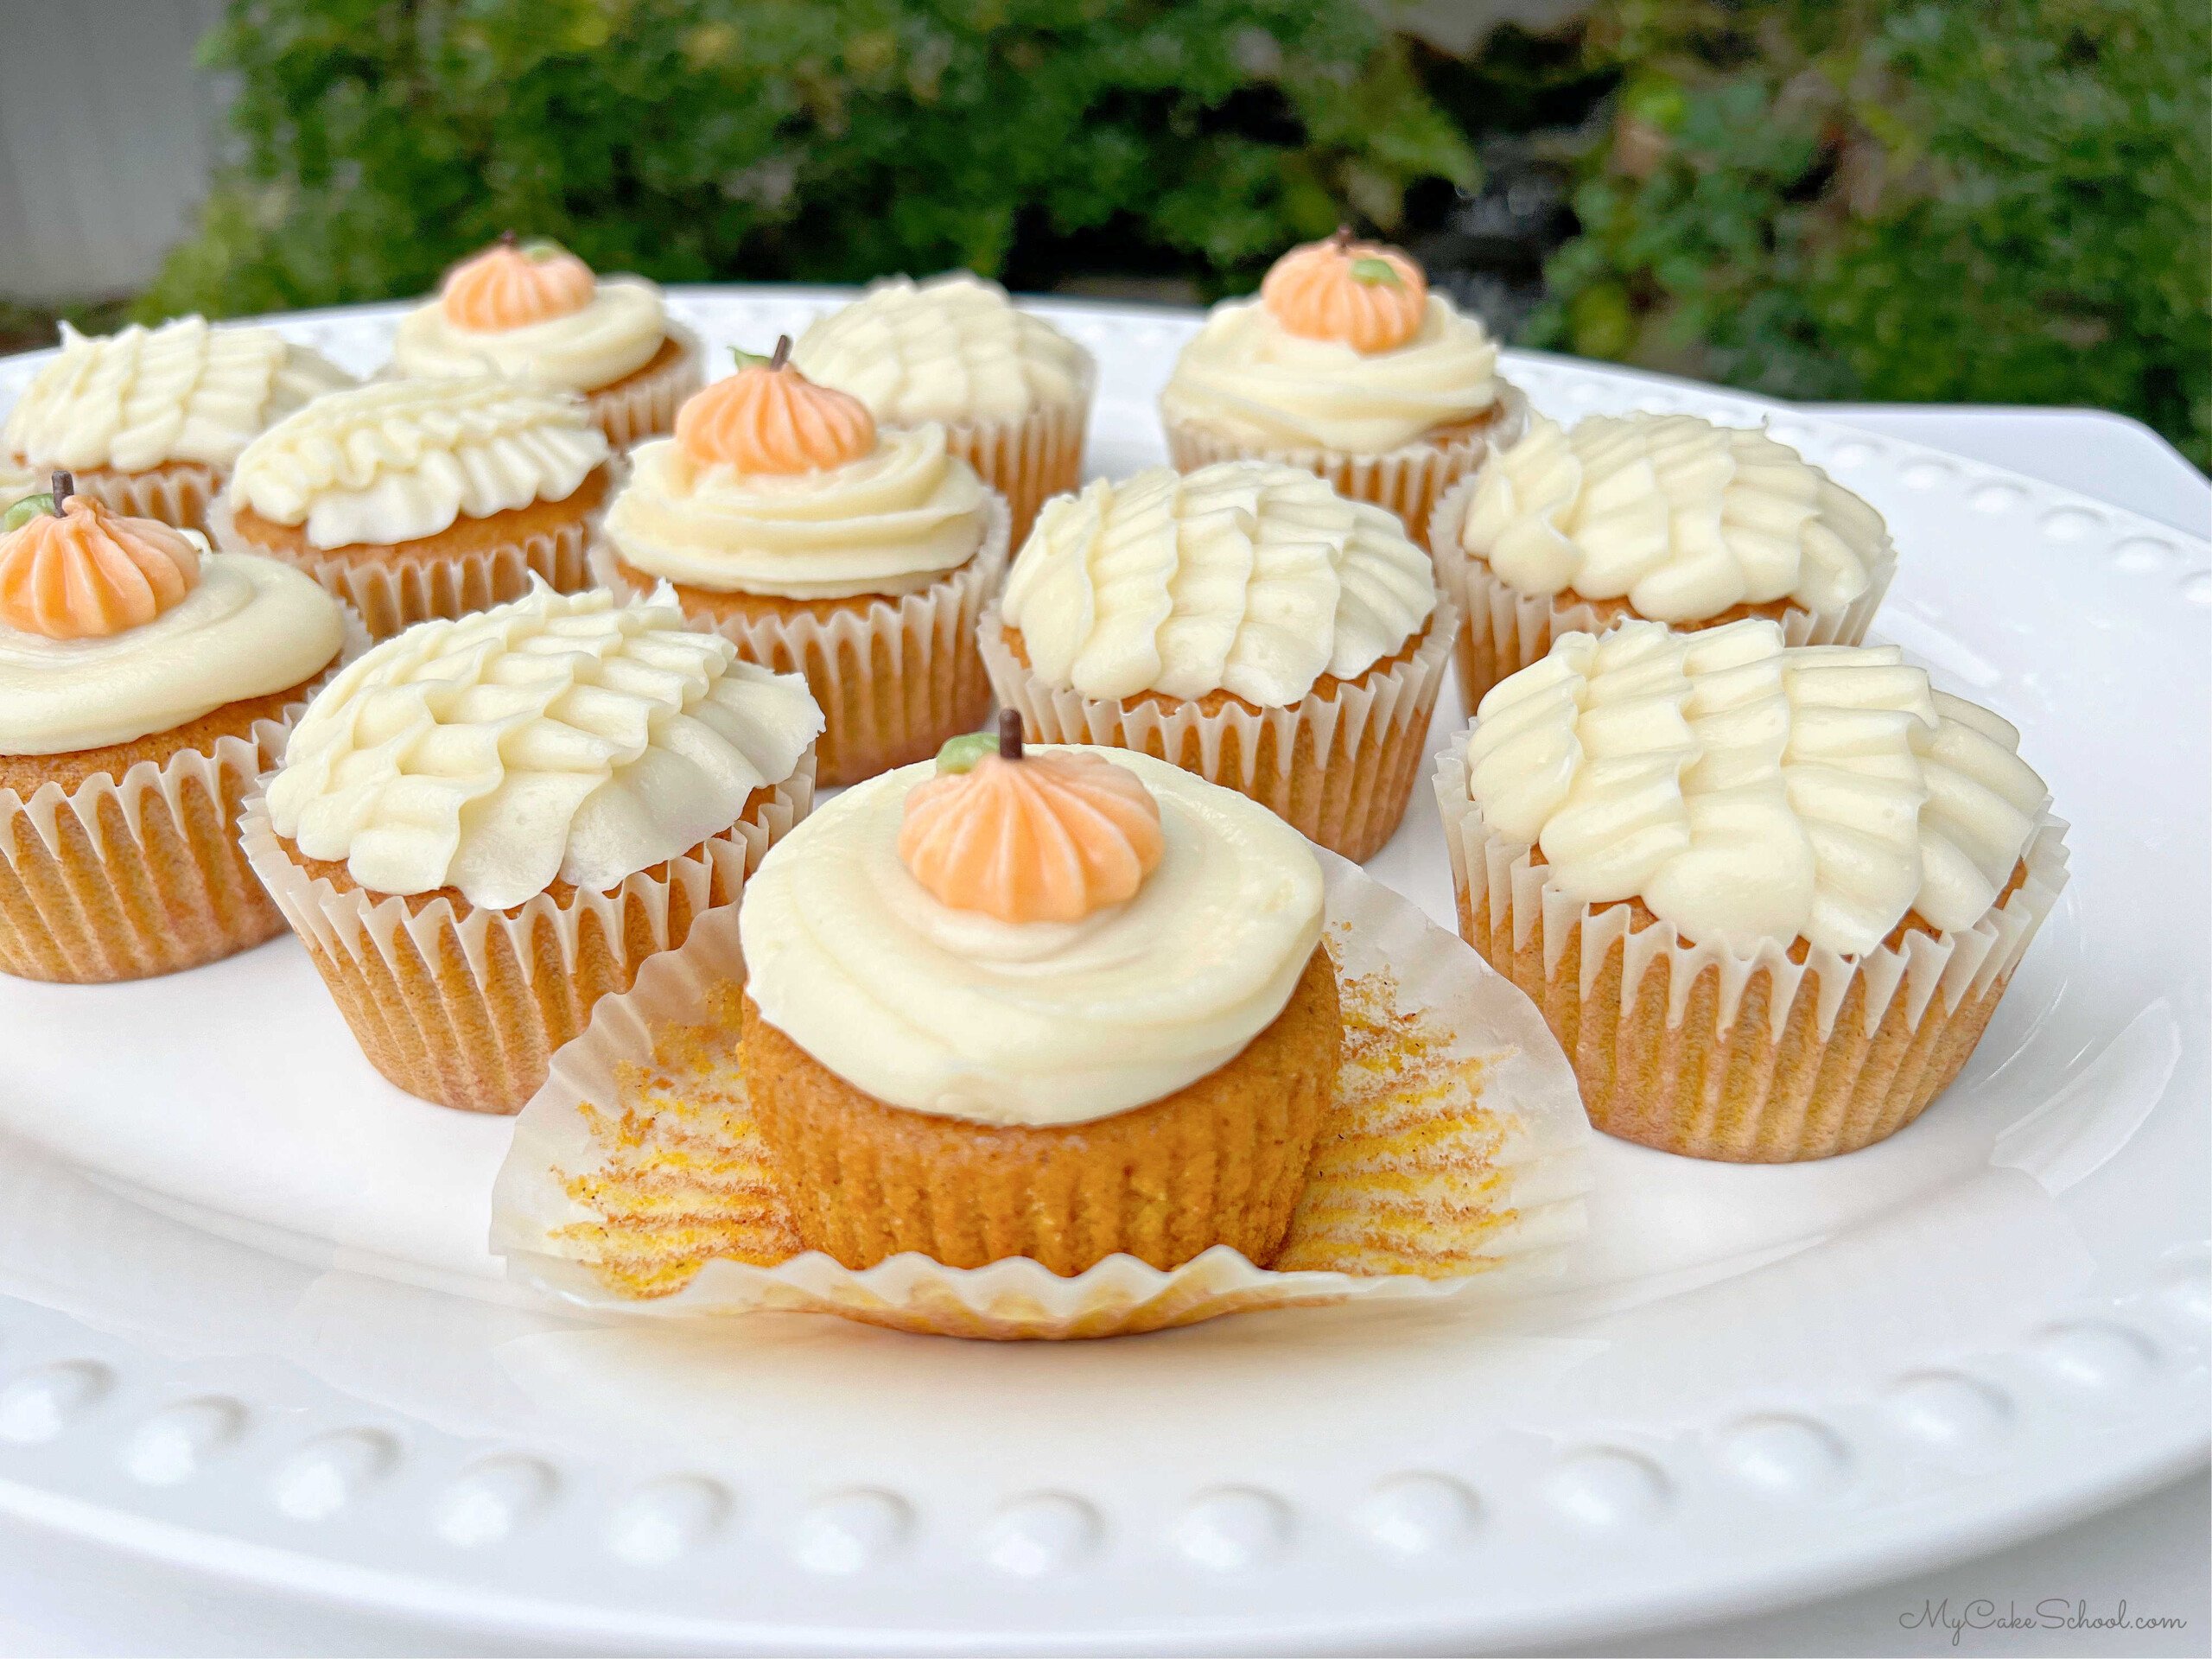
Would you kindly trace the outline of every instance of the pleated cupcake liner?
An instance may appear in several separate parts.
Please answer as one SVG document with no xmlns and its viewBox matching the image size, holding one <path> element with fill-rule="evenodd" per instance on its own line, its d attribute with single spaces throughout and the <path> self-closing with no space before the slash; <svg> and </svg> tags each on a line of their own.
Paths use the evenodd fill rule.
<svg viewBox="0 0 2212 1659">
<path fill-rule="evenodd" d="M 610 386 L 582 394 L 594 418 L 616 454 L 647 439 L 672 434 L 680 405 L 703 385 L 703 351 L 698 337 L 672 321 L 666 324 L 666 336 L 683 348 L 677 358 L 648 374 L 634 374 Z"/>
<path fill-rule="evenodd" d="M 1016 551 L 1022 546 L 1045 500 L 1079 487 L 1093 379 L 1086 378 L 1075 404 L 1043 404 L 1019 420 L 944 422 L 949 451 L 969 463 L 983 482 L 1006 499 L 1010 515 L 1010 547 Z"/>
<path fill-rule="evenodd" d="M 119 514 L 152 519 L 180 528 L 207 531 L 212 508 L 219 499 L 227 480 L 226 471 L 199 462 L 171 461 L 142 472 L 124 472 L 109 468 L 91 469 L 73 474 L 76 487 Z M 42 472 L 35 490 L 46 488 L 46 476 Z"/>
<path fill-rule="evenodd" d="M 1441 757 L 1433 779 L 1453 874 L 1462 937 L 1537 1003 L 1574 1067 L 1591 1123 L 1610 1135 L 1686 1155 L 1726 1161 L 1788 1162 L 1835 1156 L 1873 1144 L 1910 1124 L 1959 1073 L 2068 875 L 2063 822 L 2044 814 L 2023 855 L 2024 880 L 1970 927 L 1934 934 L 1917 931 L 1854 957 L 1813 946 L 1797 961 L 1791 948 L 1770 940 L 1746 952 L 1688 942 L 1663 920 L 1632 931 L 1630 905 L 1588 906 L 1555 890 L 1528 845 L 1491 833 L 1468 793 L 1464 739 Z"/>
<path fill-rule="evenodd" d="M 807 612 L 721 614 L 686 601 L 687 618 L 731 639 L 746 660 L 782 672 L 800 672 L 825 716 L 825 729 L 817 741 L 819 783 L 824 787 L 844 785 L 935 754 L 945 740 L 982 727 L 989 712 L 989 692 L 976 641 L 982 611 L 998 591 L 1007 558 L 1010 510 L 995 495 L 980 550 L 967 563 L 921 592 L 899 596 L 858 596 L 823 616 Z M 626 598 L 642 598 L 653 589 L 620 568 L 617 550 L 603 543 L 594 548 L 589 567 L 595 582 Z"/>
<path fill-rule="evenodd" d="M 666 1319 L 783 1310 L 824 1313 L 912 1332 L 990 1339 L 1098 1338 L 1183 1325 L 1239 1312 L 1396 1299 L 1495 1300 L 1541 1291 L 1585 1230 L 1588 1134 L 1565 1060 L 1529 1001 L 1402 897 L 1324 853 L 1328 944 L 1342 988 L 1346 1043 L 1333 1102 L 1282 1248 L 1263 1266 L 1220 1244 L 1167 1271 L 1118 1254 L 1071 1277 L 1025 1256 L 958 1268 L 908 1252 L 857 1271 L 800 1245 L 779 1168 L 755 1125 L 736 1052 L 744 969 L 733 915 L 720 911 L 702 920 L 683 948 L 649 962 L 630 994 L 604 999 L 522 1115 L 493 1191 L 492 1242 L 515 1280 L 575 1304 Z"/>
<path fill-rule="evenodd" d="M 1463 625 L 1454 660 L 1465 708 L 1471 714 L 1484 694 L 1501 679 L 1545 658 L 1557 639 L 1571 632 L 1601 633 L 1617 620 L 1609 610 L 1586 599 L 1523 593 L 1497 577 L 1486 559 L 1467 553 L 1460 539 L 1465 517 L 1480 480 L 1466 479 L 1446 493 L 1429 521 L 1426 534 L 1440 585 L 1460 604 Z M 1894 548 L 1870 573 L 1867 590 L 1846 606 L 1816 609 L 1791 601 L 1776 616 L 1789 645 L 1860 645 L 1896 572 Z M 1675 632 L 1697 632 L 1731 618 L 1669 623 Z"/>
<path fill-rule="evenodd" d="M 259 791 L 246 801 L 238 831 L 245 855 L 284 922 L 300 938 L 367 1058 L 389 1082 L 415 1096 L 458 1109 L 512 1116 L 543 1082 L 551 1053 L 582 1029 L 600 999 L 628 989 L 650 958 L 682 944 L 699 918 L 739 902 L 747 875 L 811 805 L 814 780 L 810 751 L 791 778 L 774 785 L 737 824 L 654 869 L 635 873 L 607 892 L 576 891 L 563 900 L 546 892 L 508 910 L 486 910 L 440 893 L 423 902 L 348 887 L 309 873 L 274 831 Z"/>
<path fill-rule="evenodd" d="M 1001 706 L 1019 710 L 1030 741 L 1103 745 L 1148 753 L 1243 794 L 1271 810 L 1320 846 L 1358 863 L 1379 852 L 1402 819 L 1423 756 L 1427 728 L 1459 630 L 1456 606 L 1440 596 L 1418 645 L 1408 658 L 1335 685 L 1330 696 L 1310 692 L 1295 705 L 1262 709 L 1232 699 L 1210 712 L 1197 701 L 1103 700 L 1052 685 L 1015 657 L 995 605 L 983 618 L 977 634 L 984 664 Z"/>
</svg>

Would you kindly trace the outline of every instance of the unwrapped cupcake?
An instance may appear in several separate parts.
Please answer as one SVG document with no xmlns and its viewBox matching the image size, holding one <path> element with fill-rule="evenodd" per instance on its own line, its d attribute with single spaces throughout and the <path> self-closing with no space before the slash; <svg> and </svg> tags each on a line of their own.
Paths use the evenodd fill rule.
<svg viewBox="0 0 2212 1659">
<path fill-rule="evenodd" d="M 804 675 L 827 721 L 819 745 L 819 782 L 842 785 L 933 754 L 945 740 L 980 724 L 990 698 L 975 637 L 979 616 L 1004 571 L 1009 526 L 1006 505 L 950 447 L 939 423 L 880 429 L 858 398 L 812 383 L 789 362 L 787 337 L 768 359 L 755 358 L 685 403 L 674 438 L 640 445 L 632 454 L 632 473 L 606 516 L 594 565 L 600 580 L 620 594 L 642 594 L 667 581 L 687 616 L 728 636 L 747 660 Z"/>
<path fill-rule="evenodd" d="M 247 856 L 316 965 L 369 1059 L 393 1084 L 423 1098 L 474 1111 L 514 1113 L 544 1079 L 551 1051 L 580 1030 L 599 997 L 627 989 L 649 955 L 680 944 L 699 913 L 736 900 L 749 869 L 810 806 L 818 712 L 801 680 L 745 664 L 727 639 L 689 628 L 670 597 L 626 606 L 601 589 L 565 596 L 540 585 L 522 599 L 460 620 L 425 622 L 370 650 L 335 677 L 302 715 L 280 767 L 246 808 L 240 832 Z"/>
<path fill-rule="evenodd" d="M 141 978 L 211 962 L 273 937 L 283 925 L 238 851 L 232 825 L 258 773 L 276 761 L 300 704 L 342 655 L 348 630 L 340 606 L 305 575 L 267 559 L 211 552 L 199 533 L 117 512 L 74 488 L 67 474 L 0 518 L 0 970 L 23 977 L 84 982 Z"/>
<path fill-rule="evenodd" d="M 1162 467 L 1049 502 L 1013 568 L 1001 606 L 983 618 L 979 641 L 999 702 L 1019 711 L 1033 741 L 1112 745 L 1163 758 L 1261 802 L 1321 845 L 1357 861 L 1373 855 L 1397 827 L 1411 790 L 1457 626 L 1454 608 L 1437 594 L 1429 560 L 1384 509 L 1342 498 L 1313 473 L 1271 462 L 1236 461 L 1181 474 Z"/>
<path fill-rule="evenodd" d="M 1673 1152 L 1737 1162 L 1816 1159 L 1865 1147 L 1910 1123 L 1964 1065 L 2066 875 L 2063 832 L 2042 780 L 2018 755 L 2018 732 L 1989 710 L 1940 692 L 1893 647 L 1788 646 L 1777 622 L 1752 618 L 1688 634 L 1643 620 L 1558 639 L 1545 658 L 1496 685 L 1436 775 L 1465 938 L 1539 1004 L 1574 1067 L 1591 1121 L 1605 1132 Z"/>
<path fill-rule="evenodd" d="M 1526 418 L 1525 399 L 1496 375 L 1498 349 L 1478 322 L 1430 290 L 1420 266 L 1400 250 L 1354 239 L 1345 230 L 1327 240 L 1295 248 L 1277 261 L 1255 298 L 1218 303 L 1180 354 L 1159 403 L 1173 461 L 1184 472 L 1230 458 L 1265 459 L 1317 473 L 1345 496 L 1385 506 L 1416 537 L 1424 531 L 1435 503 L 1455 482 L 1478 467 L 1491 447 L 1516 437 Z"/>
<path fill-rule="evenodd" d="M 935 422 L 944 427 L 950 447 L 1009 503 L 1012 541 L 1019 545 L 1044 500 L 1078 483 L 1096 369 L 1089 353 L 1046 321 L 1015 307 L 1002 287 L 960 270 L 917 283 L 903 277 L 873 284 L 860 299 L 811 323 L 798 341 L 793 359 L 810 379 L 858 397 L 883 427 L 902 429 Z"/>
<path fill-rule="evenodd" d="M 1572 632 L 1599 632 L 1624 619 L 1645 619 L 1693 631 L 1758 615 L 1779 623 L 1789 645 L 1859 644 L 1895 571 L 1895 548 L 1878 512 L 1764 432 L 1725 427 L 1691 415 L 1591 416 L 1567 430 L 1539 415 L 1521 440 L 1497 451 L 1486 468 L 1440 501 L 1427 533 L 1441 582 L 1463 610 L 1458 664 L 1465 705 L 1472 709 L 1497 682 L 1545 656 L 1555 639 Z"/>
<path fill-rule="evenodd" d="M 322 393 L 354 384 L 351 377 L 309 349 L 289 343 L 272 329 L 252 327 L 212 328 L 202 317 L 189 316 L 149 330 L 136 324 L 110 337 L 87 337 L 63 322 L 60 353 L 37 372 L 7 417 L 3 444 L 16 467 L 39 475 L 56 468 L 71 470 L 78 492 L 126 514 L 196 530 L 207 529 L 208 512 L 241 450 L 267 427 Z"/>
<path fill-rule="evenodd" d="M 701 353 L 697 339 L 669 319 L 662 290 L 640 276 L 597 276 L 584 261 L 550 241 L 519 242 L 510 235 L 451 270 L 436 296 L 401 319 L 393 342 L 393 365 L 401 375 L 412 378 L 494 376 L 580 395 L 607 441 L 615 449 L 672 429 L 677 407 L 702 380 Z"/>
<path fill-rule="evenodd" d="M 385 639 L 422 620 L 458 617 L 522 595 L 537 578 L 566 593 L 587 587 L 589 528 L 609 489 L 608 444 L 575 395 L 490 378 L 379 381 L 323 397 L 266 431 L 242 452 L 214 523 L 223 545 L 281 559 L 307 571 L 359 613 L 373 638 Z"/>
</svg>

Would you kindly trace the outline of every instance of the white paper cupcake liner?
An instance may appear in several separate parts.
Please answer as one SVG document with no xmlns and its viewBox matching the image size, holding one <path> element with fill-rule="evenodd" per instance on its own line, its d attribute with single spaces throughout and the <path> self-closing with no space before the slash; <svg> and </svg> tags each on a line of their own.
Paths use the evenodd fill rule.
<svg viewBox="0 0 2212 1659">
<path fill-rule="evenodd" d="M 681 356 L 650 374 L 632 376 L 613 385 L 583 394 L 594 418 L 612 447 L 618 453 L 647 439 L 673 433 L 677 413 L 684 401 L 703 384 L 702 350 L 699 338 L 671 320 L 666 323 L 666 336 L 683 348 Z"/>
<path fill-rule="evenodd" d="M 1087 373 L 1076 404 L 1042 405 L 1019 420 L 945 422 L 948 450 L 969 462 L 987 486 L 1006 499 L 1010 512 L 1010 544 L 1016 551 L 1022 545 L 1044 501 L 1055 495 L 1072 491 L 1079 486 L 1096 365 Z"/>
<path fill-rule="evenodd" d="M 227 479 L 225 471 L 198 462 L 172 461 L 143 472 L 131 473 L 106 468 L 92 469 L 73 474 L 76 487 L 119 514 L 151 518 L 179 528 L 207 531 L 212 506 L 219 499 Z M 33 490 L 44 490 L 48 481 L 43 472 Z"/>
<path fill-rule="evenodd" d="M 602 1000 L 584 1033 L 555 1056 L 551 1077 L 523 1113 L 493 1191 L 492 1243 L 515 1279 L 585 1306 L 677 1319 L 783 1309 L 823 1313 L 915 1332 L 998 1339 L 1102 1337 L 1183 1325 L 1241 1311 L 1387 1298 L 1509 1297 L 1542 1287 L 1584 1226 L 1587 1132 L 1565 1060 L 1529 1001 L 1407 900 L 1325 854 L 1327 931 L 1346 1007 L 1347 1051 L 1334 1112 L 1282 1251 L 1271 1269 L 1219 1246 L 1168 1272 L 1119 1255 L 1075 1277 L 1057 1277 L 1027 1257 L 962 1270 L 909 1253 L 857 1272 L 798 1245 L 734 1071 L 737 1001 L 744 971 L 732 912 L 706 917 L 682 948 L 649 962 L 630 994 Z"/>
<path fill-rule="evenodd" d="M 1429 721 L 1459 631 L 1456 605 L 1440 595 L 1419 646 L 1406 660 L 1337 686 L 1330 697 L 1310 693 L 1294 707 L 1260 709 L 1230 699 L 1210 713 L 1198 702 L 1107 701 L 1050 684 L 1014 655 L 995 605 L 983 616 L 978 633 L 982 658 L 1000 704 L 1020 711 L 1030 741 L 1104 745 L 1153 754 L 1241 793 L 1270 809 L 1317 843 L 1357 862 L 1375 855 L 1401 822 L 1420 769 Z"/>
</svg>

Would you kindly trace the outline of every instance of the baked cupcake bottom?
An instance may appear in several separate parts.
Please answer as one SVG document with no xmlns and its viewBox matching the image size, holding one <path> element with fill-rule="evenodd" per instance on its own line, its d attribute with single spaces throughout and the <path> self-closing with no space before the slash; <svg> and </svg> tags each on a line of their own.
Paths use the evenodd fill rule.
<svg viewBox="0 0 2212 1659">
<path fill-rule="evenodd" d="M 962 1268 L 1027 1255 L 1058 1274 L 1073 1275 L 1119 1252 L 1167 1270 L 1220 1243 L 1264 1266 L 1281 1245 L 1333 1096 L 1343 1033 L 1336 979 L 1325 947 L 1317 948 L 1282 1012 L 1236 1058 L 1173 1094 L 1135 1109 L 1077 1124 L 1045 1128 L 990 1125 L 893 1108 L 848 1084 L 764 1020 L 749 995 L 742 1005 L 741 1058 L 755 1122 L 779 1168 L 802 1241 L 857 1270 L 909 1250 Z"/>
<path fill-rule="evenodd" d="M 673 433 L 677 412 L 684 400 L 703 383 L 700 341 L 688 331 L 672 324 L 652 358 L 620 379 L 582 393 L 593 416 L 611 445 L 619 451 L 646 439 Z"/>
<path fill-rule="evenodd" d="M 150 518 L 181 528 L 206 531 L 208 527 L 210 512 L 223 487 L 226 475 L 220 469 L 198 462 L 173 461 L 136 473 L 103 467 L 73 471 L 72 479 L 77 489 L 118 513 Z M 43 491 L 48 467 L 35 468 L 17 456 L 16 464 L 40 473 L 40 480 L 33 488 Z"/>
</svg>

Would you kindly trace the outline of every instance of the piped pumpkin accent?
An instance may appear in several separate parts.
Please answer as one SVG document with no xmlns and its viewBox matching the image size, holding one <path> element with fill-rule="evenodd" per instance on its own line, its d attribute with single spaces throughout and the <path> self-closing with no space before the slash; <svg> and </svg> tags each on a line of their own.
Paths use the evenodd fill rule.
<svg viewBox="0 0 2212 1659">
<path fill-rule="evenodd" d="M 876 447 L 876 427 L 869 410 L 855 397 L 810 381 L 790 362 L 791 338 L 785 334 L 768 359 L 740 353 L 740 371 L 693 395 L 678 412 L 675 437 L 682 454 L 696 466 L 728 465 L 742 474 L 794 474 L 833 469 L 868 456 Z"/>
<path fill-rule="evenodd" d="M 58 474 L 51 497 L 57 507 L 36 513 L 0 539 L 0 620 L 18 630 L 57 640 L 105 637 L 150 622 L 181 601 L 196 587 L 200 577 L 199 550 L 181 531 L 151 519 L 120 516 L 89 497 L 71 493 L 67 474 Z"/>
<path fill-rule="evenodd" d="M 454 267 L 442 285 L 440 303 L 446 320 L 456 327 L 483 332 L 502 332 L 572 315 L 589 305 L 596 292 L 596 278 L 588 264 L 550 242 L 519 245 L 510 232 L 492 247 Z"/>
<path fill-rule="evenodd" d="M 1164 855 L 1158 802 L 1135 773 L 1095 753 L 1069 750 L 1024 753 L 1017 715 L 1008 712 L 1012 728 L 994 749 L 972 737 L 953 739 L 941 753 L 938 774 L 915 787 L 908 796 L 897 849 L 909 872 L 931 895 L 950 908 L 978 912 L 1007 923 L 1072 922 L 1134 897 Z"/>
<path fill-rule="evenodd" d="M 1427 308 L 1427 287 L 1421 267 L 1401 251 L 1378 244 L 1354 240 L 1346 226 L 1328 239 L 1296 247 L 1278 258 L 1262 284 L 1262 302 L 1283 329 L 1302 337 L 1340 341 L 1365 354 L 1391 350 L 1405 344 L 1419 329 Z"/>
</svg>

